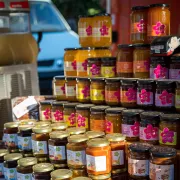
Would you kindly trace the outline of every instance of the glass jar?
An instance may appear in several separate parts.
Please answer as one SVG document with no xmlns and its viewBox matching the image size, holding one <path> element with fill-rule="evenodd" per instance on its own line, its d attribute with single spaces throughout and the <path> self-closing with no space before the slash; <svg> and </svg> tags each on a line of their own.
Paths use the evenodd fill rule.
<svg viewBox="0 0 180 180">
<path fill-rule="evenodd" d="M 79 128 L 77 127 L 81 128 L 82 127 L 87 129 L 85 130 L 89 130 L 90 128 L 90 108 L 94 106 L 93 104 L 79 104 L 81 105 L 77 105 L 76 108 L 76 127 Z"/>
<path fill-rule="evenodd" d="M 130 79 L 122 79 L 121 82 L 120 93 L 120 97 L 121 105 L 124 107 L 130 107 L 128 108 L 136 107 L 137 103 L 137 79 L 132 79 L 132 78 Z"/>
<path fill-rule="evenodd" d="M 72 127 L 70 128 L 68 128 L 67 131 L 71 137 L 71 135 L 77 135 L 84 134 L 86 132 L 86 128 L 80 127 L 82 128 Z"/>
<path fill-rule="evenodd" d="M 151 4 L 148 13 L 148 32 L 147 37 L 148 35 L 148 40 L 150 43 L 157 37 L 163 36 L 167 36 L 170 35 L 170 14 L 169 5 L 167 4 Z"/>
<path fill-rule="evenodd" d="M 35 180 L 39 180 L 41 179 L 46 180 L 50 180 L 51 178 L 51 173 L 54 169 L 53 165 L 49 163 L 40 163 L 33 166 L 33 172 L 32 179 Z"/>
<path fill-rule="evenodd" d="M 9 154 L 9 153 L 7 149 L 0 149 L 0 178 L 4 178 L 4 164 L 3 166 L 4 160 L 4 156 L 8 154 Z"/>
<path fill-rule="evenodd" d="M 86 169 L 71 169 L 73 175 L 72 176 L 73 178 L 83 176 L 87 177 L 87 173 Z"/>
<path fill-rule="evenodd" d="M 90 94 L 91 102 L 94 104 L 104 104 L 105 102 L 105 79 L 103 78 L 98 77 L 100 78 L 91 78 L 90 90 Z"/>
<path fill-rule="evenodd" d="M 67 49 L 63 49 L 65 50 L 64 57 L 64 74 L 66 77 L 69 76 L 77 76 L 77 72 L 76 59 L 77 52 L 78 48 L 65 48 Z"/>
<path fill-rule="evenodd" d="M 176 82 L 176 86 L 175 95 L 175 107 L 177 112 L 180 112 L 180 82 L 178 82 L 180 81 Z"/>
<path fill-rule="evenodd" d="M 81 176 L 79 177 L 74 178 L 71 180 L 93 180 L 90 178 Z"/>
<path fill-rule="evenodd" d="M 122 121 L 122 111 L 126 109 L 124 108 L 119 107 L 115 108 L 110 108 L 106 109 L 106 115 L 105 120 L 106 118 L 105 130 L 106 134 L 117 133 L 121 133 L 122 131 L 121 127 Z"/>
<path fill-rule="evenodd" d="M 81 77 L 83 78 L 77 78 L 76 93 L 76 97 L 79 102 L 86 103 L 90 101 L 90 80 L 89 78 L 85 78 Z"/>
<path fill-rule="evenodd" d="M 90 130 L 93 131 L 98 131 L 105 132 L 105 111 L 108 107 L 109 109 L 109 106 L 95 106 L 91 108 L 90 121 Z"/>
<path fill-rule="evenodd" d="M 111 180 L 111 173 L 107 174 L 99 175 L 93 175 L 89 174 L 89 177 L 93 180 Z"/>
<path fill-rule="evenodd" d="M 104 138 L 105 134 L 104 132 L 98 131 L 90 131 L 86 132 L 86 137 L 87 135 L 88 139 L 100 138 Z"/>
<path fill-rule="evenodd" d="M 112 56 L 111 49 L 108 47 L 96 47 L 94 48 L 95 50 L 96 57 L 111 57 Z"/>
<path fill-rule="evenodd" d="M 133 77 L 133 46 L 128 44 L 122 44 L 118 45 L 117 59 L 116 64 L 116 72 L 118 77 L 131 78 Z"/>
<path fill-rule="evenodd" d="M 140 116 L 141 117 L 140 128 L 140 141 L 146 143 L 152 144 L 154 145 L 158 145 L 159 143 L 159 125 L 161 112 L 149 111 L 147 112 L 142 112 Z"/>
<path fill-rule="evenodd" d="M 179 74 L 180 70 L 180 56 L 172 56 L 171 59 L 170 64 L 169 75 L 169 79 L 178 79 L 179 81 L 180 77 L 180 72 Z"/>
<path fill-rule="evenodd" d="M 175 176 L 175 172 L 174 174 L 176 162 L 176 150 L 172 148 L 167 147 L 155 146 L 150 149 L 150 158 L 149 171 L 149 175 L 150 179 L 167 179 L 171 180 L 176 179 Z"/>
<path fill-rule="evenodd" d="M 40 121 L 51 121 L 52 119 L 51 115 L 52 105 L 51 106 L 52 102 L 53 101 L 44 100 L 46 101 L 42 101 L 38 102 L 40 103 L 39 111 L 40 115 Z"/>
<path fill-rule="evenodd" d="M 86 158 L 87 170 L 88 174 L 97 175 L 107 174 L 111 172 L 111 148 L 109 144 L 110 144 L 107 139 L 103 138 L 95 138 L 97 139 L 92 139 L 87 142 L 86 154 Z"/>
<path fill-rule="evenodd" d="M 102 57 L 101 60 L 101 77 L 109 78 L 117 76 L 116 75 L 116 57 Z"/>
<path fill-rule="evenodd" d="M 77 169 L 81 169 L 86 167 L 86 146 L 87 148 L 86 142 L 88 139 L 86 135 L 73 135 L 68 138 L 68 143 L 66 147 L 67 149 L 67 159 L 68 167 L 70 168 Z"/>
<path fill-rule="evenodd" d="M 67 127 L 68 127 L 67 124 L 62 122 L 63 123 L 60 123 L 56 122 L 58 123 L 52 123 L 51 125 L 52 131 L 66 131 Z"/>
<path fill-rule="evenodd" d="M 136 7 L 132 7 L 131 20 L 131 43 L 134 44 L 143 43 L 141 44 L 147 43 L 147 24 L 148 8 L 150 7 L 144 6 L 134 6 Z"/>
<path fill-rule="evenodd" d="M 58 169 L 60 170 L 56 170 L 51 173 L 51 180 L 71 180 L 72 176 L 72 171 L 67 169 Z"/>
<path fill-rule="evenodd" d="M 116 106 L 120 105 L 120 79 L 118 78 L 108 78 L 106 79 L 105 92 L 105 98 L 106 104 L 112 106 Z"/>
<path fill-rule="evenodd" d="M 112 25 L 111 18 L 110 14 L 104 13 L 99 13 L 93 17 L 93 46 L 96 47 L 110 47 L 112 43 Z"/>
<path fill-rule="evenodd" d="M 129 141 L 139 141 L 139 135 L 140 119 L 140 115 L 143 111 L 144 110 L 136 109 L 130 109 L 128 110 L 123 110 L 122 113 L 123 118 L 122 121 L 122 133 L 125 137 L 126 135 L 126 140 Z"/>
<path fill-rule="evenodd" d="M 95 58 L 88 58 L 87 61 L 88 59 L 87 69 L 87 73 L 89 77 L 100 77 L 101 75 L 101 58 L 97 57 L 93 57 Z"/>
<path fill-rule="evenodd" d="M 150 70 L 150 44 L 136 44 L 132 46 L 135 48 L 133 54 L 133 76 L 136 78 L 149 78 Z"/>
</svg>

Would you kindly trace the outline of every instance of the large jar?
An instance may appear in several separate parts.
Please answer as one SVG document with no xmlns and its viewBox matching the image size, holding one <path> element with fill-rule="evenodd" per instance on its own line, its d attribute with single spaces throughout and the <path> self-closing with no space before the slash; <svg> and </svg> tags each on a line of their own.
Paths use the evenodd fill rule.
<svg viewBox="0 0 180 180">
<path fill-rule="evenodd" d="M 128 44 L 122 44 L 118 45 L 117 59 L 116 64 L 116 73 L 118 77 L 131 78 L 133 77 L 133 46 Z"/>
<path fill-rule="evenodd" d="M 87 73 L 89 77 L 100 77 L 101 75 L 101 58 L 97 57 L 93 57 L 95 58 L 88 58 Z"/>
<path fill-rule="evenodd" d="M 86 135 L 88 138 L 89 139 L 100 138 L 104 138 L 105 134 L 104 132 L 100 131 L 88 131 L 87 130 Z"/>
<path fill-rule="evenodd" d="M 180 80 L 180 56 L 172 56 L 171 59 L 170 64 L 169 75 L 169 79 L 176 79 Z"/>
<path fill-rule="evenodd" d="M 52 123 L 51 125 L 52 131 L 66 131 L 67 127 L 68 127 L 66 123 L 64 122 L 57 123 L 59 122 L 55 123 Z"/>
<path fill-rule="evenodd" d="M 180 112 L 180 81 L 178 81 L 177 83 L 176 81 L 176 85 L 175 96 L 175 107 L 177 112 Z"/>
<path fill-rule="evenodd" d="M 9 154 L 9 153 L 7 149 L 0 149 L 0 178 L 4 178 L 4 164 L 3 166 L 4 160 L 4 156 L 8 154 Z"/>
<path fill-rule="evenodd" d="M 150 7 L 144 6 L 134 6 L 136 7 L 132 7 L 131 20 L 131 43 L 134 44 L 143 43 L 147 43 L 147 26 L 148 12 L 148 8 Z"/>
<path fill-rule="evenodd" d="M 72 176 L 72 171 L 67 169 L 60 169 L 53 171 L 51 174 L 51 180 L 71 180 Z"/>
<path fill-rule="evenodd" d="M 136 44 L 132 46 L 135 48 L 133 54 L 133 76 L 136 78 L 149 78 L 150 68 L 150 44 Z"/>
<path fill-rule="evenodd" d="M 111 57 L 112 55 L 111 51 L 109 47 L 96 47 L 94 48 L 95 50 L 96 57 Z"/>
<path fill-rule="evenodd" d="M 154 38 L 162 36 L 166 36 L 170 35 L 170 14 L 169 5 L 167 4 L 151 4 L 148 13 L 148 41 L 151 43 Z"/>
<path fill-rule="evenodd" d="M 40 104 L 39 111 L 40 117 L 40 121 L 51 121 L 52 119 L 51 115 L 52 105 L 52 101 L 46 100 L 45 101 L 41 101 L 39 102 Z"/>
</svg>

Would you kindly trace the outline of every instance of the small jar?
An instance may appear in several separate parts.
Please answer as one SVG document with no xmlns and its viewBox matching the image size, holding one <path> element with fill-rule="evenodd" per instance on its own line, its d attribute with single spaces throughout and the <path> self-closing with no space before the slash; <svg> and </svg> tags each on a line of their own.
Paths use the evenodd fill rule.
<svg viewBox="0 0 180 180">
<path fill-rule="evenodd" d="M 106 104 L 112 106 L 116 106 L 120 105 L 120 79 L 118 78 L 108 78 L 106 79 L 105 92 L 105 100 Z"/>
<path fill-rule="evenodd" d="M 105 102 L 105 79 L 103 78 L 98 77 L 100 78 L 91 78 L 90 90 L 90 94 L 91 102 L 94 104 L 104 104 Z"/>
<path fill-rule="evenodd" d="M 95 47 L 94 50 L 95 48 L 95 53 L 96 57 L 111 57 L 112 56 L 111 49 L 108 47 Z"/>
<path fill-rule="evenodd" d="M 74 178 L 71 180 L 93 180 L 90 178 L 81 176 L 79 177 Z"/>
<path fill-rule="evenodd" d="M 136 107 L 137 103 L 137 79 L 123 79 L 121 80 L 120 95 L 120 99 L 122 107 L 127 107 L 129 108 Z"/>
<path fill-rule="evenodd" d="M 90 121 L 90 130 L 93 131 L 98 131 L 105 132 L 105 111 L 108 107 L 109 109 L 109 106 L 95 106 L 91 108 Z"/>
<path fill-rule="evenodd" d="M 67 124 L 62 122 L 60 123 L 56 122 L 58 123 L 55 123 L 51 124 L 52 131 L 66 131 L 67 127 L 68 127 Z"/>
<path fill-rule="evenodd" d="M 101 75 L 101 58 L 99 57 L 95 57 L 93 58 L 88 58 L 87 71 L 88 76 L 91 77 L 100 77 Z"/>
<path fill-rule="evenodd" d="M 176 85 L 175 96 L 175 107 L 177 112 L 180 112 L 180 81 L 178 81 L 177 83 L 176 81 Z"/>
<path fill-rule="evenodd" d="M 72 176 L 72 171 L 67 169 L 60 169 L 53 171 L 51 174 L 51 180 L 71 180 Z"/>
<path fill-rule="evenodd" d="M 32 175 L 33 171 L 32 166 L 35 166 L 33 165 L 37 164 L 37 159 L 33 157 L 26 157 L 28 158 L 23 158 L 19 160 L 18 159 L 17 174 L 17 178 L 18 180 L 21 179 L 25 180 L 26 179 L 30 180 L 32 179 Z"/>
<path fill-rule="evenodd" d="M 101 60 L 101 77 L 109 78 L 117 76 L 116 75 L 116 57 L 102 57 Z"/>
<path fill-rule="evenodd" d="M 81 77 L 83 78 L 77 78 L 76 93 L 76 97 L 79 102 L 86 103 L 90 102 L 90 80 L 89 78 L 85 78 Z"/>
<path fill-rule="evenodd" d="M 4 160 L 4 156 L 8 154 L 9 154 L 9 153 L 7 149 L 0 149 L 0 178 L 4 178 L 4 164 L 3 166 Z"/>
<path fill-rule="evenodd" d="M 133 46 L 128 44 L 122 44 L 118 45 L 117 59 L 116 64 L 116 72 L 118 77 L 131 78 L 133 77 Z"/>
<path fill-rule="evenodd" d="M 69 168 L 78 169 L 82 169 L 86 167 L 86 146 L 87 148 L 86 142 L 88 139 L 86 135 L 73 135 L 68 138 L 68 143 L 66 147 L 67 149 L 67 160 L 68 166 Z"/>
<path fill-rule="evenodd" d="M 111 148 L 109 144 L 110 144 L 107 139 L 103 138 L 95 138 L 97 139 L 92 139 L 87 142 L 86 154 L 86 158 L 87 170 L 88 174 L 97 175 L 107 174 L 111 172 Z"/>
<path fill-rule="evenodd" d="M 72 127 L 70 128 L 68 128 L 67 131 L 71 137 L 71 135 L 77 135 L 84 134 L 86 132 L 86 128 L 84 128 L 80 127 L 82 128 Z"/>
<path fill-rule="evenodd" d="M 136 109 L 130 109 L 128 110 L 123 110 L 122 113 L 123 118 L 122 121 L 122 133 L 125 137 L 126 135 L 126 140 L 129 141 L 139 141 L 139 135 L 140 119 L 140 115 L 143 111 L 144 110 Z"/>
<path fill-rule="evenodd" d="M 169 77 L 169 79 L 178 79 L 179 81 L 180 77 L 180 72 L 179 74 L 180 70 L 180 56 L 172 56 L 170 62 Z"/>
<path fill-rule="evenodd" d="M 111 173 L 107 174 L 99 175 L 93 175 L 89 174 L 89 177 L 93 180 L 111 180 Z"/>
<path fill-rule="evenodd" d="M 94 106 L 93 104 L 79 104 L 81 105 L 77 105 L 76 108 L 76 126 L 77 128 L 81 128 L 82 127 L 87 129 L 85 130 L 89 130 L 90 128 L 90 108 Z"/>
<path fill-rule="evenodd" d="M 140 116 L 141 117 L 140 128 L 140 141 L 146 143 L 152 144 L 154 145 L 158 145 L 159 143 L 159 129 L 160 115 L 163 113 L 153 111 L 149 111 L 147 112 L 142 112 Z"/>
<path fill-rule="evenodd" d="M 73 178 L 82 176 L 87 177 L 87 173 L 86 169 L 71 169 L 73 175 L 72 176 Z"/>
<path fill-rule="evenodd" d="M 111 149 L 111 155 L 112 161 L 111 159 L 112 164 L 112 168 L 113 170 L 116 169 L 123 169 L 125 171 L 126 167 L 125 158 L 126 160 L 125 156 L 126 158 L 125 151 L 125 136 L 121 135 L 123 134 L 117 133 L 112 133 L 114 134 L 110 134 L 106 135 L 106 137 L 110 143 Z"/>
<path fill-rule="evenodd" d="M 98 131 L 88 131 L 87 133 L 86 131 L 86 135 L 90 141 L 90 139 L 100 138 L 104 138 L 105 134 L 104 132 Z"/>
<path fill-rule="evenodd" d="M 46 101 L 42 101 L 38 102 L 40 103 L 39 111 L 40 115 L 40 121 L 51 121 L 52 119 L 51 115 L 52 105 L 51 106 L 52 102 L 53 101 L 44 100 Z"/>
<path fill-rule="evenodd" d="M 39 180 L 41 179 L 46 180 L 50 180 L 51 178 L 51 173 L 54 169 L 53 165 L 49 163 L 40 163 L 33 166 L 33 172 L 32 179 L 35 180 Z"/>
<path fill-rule="evenodd" d="M 122 111 L 126 109 L 124 108 L 119 107 L 115 108 L 110 108 L 106 109 L 106 115 L 105 120 L 106 118 L 105 130 L 106 134 L 117 133 L 121 133 L 122 131 L 121 127 L 122 121 Z"/>
<path fill-rule="evenodd" d="M 132 46 L 135 48 L 133 54 L 133 74 L 134 78 L 149 78 L 150 70 L 150 44 L 137 44 Z"/>
</svg>

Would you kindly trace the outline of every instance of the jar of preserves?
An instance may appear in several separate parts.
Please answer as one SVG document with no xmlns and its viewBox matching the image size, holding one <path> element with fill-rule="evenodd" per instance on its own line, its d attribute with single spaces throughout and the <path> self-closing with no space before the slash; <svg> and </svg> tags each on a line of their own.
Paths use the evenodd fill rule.
<svg viewBox="0 0 180 180">
<path fill-rule="evenodd" d="M 76 126 L 77 128 L 81 128 L 82 127 L 87 129 L 85 130 L 89 130 L 90 128 L 90 108 L 94 106 L 93 104 L 79 104 L 81 105 L 77 105 L 76 108 Z"/>
<path fill-rule="evenodd" d="M 148 32 L 147 37 L 148 35 L 148 40 L 150 43 L 157 37 L 163 36 L 167 36 L 170 35 L 170 14 L 169 5 L 167 4 L 151 4 L 148 13 Z"/>
<path fill-rule="evenodd" d="M 83 176 L 87 177 L 87 173 L 86 169 L 71 169 L 73 175 L 72 176 L 73 178 Z"/>
<path fill-rule="evenodd" d="M 118 78 L 108 78 L 106 79 L 105 92 L 105 98 L 106 104 L 112 106 L 116 106 L 120 105 L 120 79 Z"/>
<path fill-rule="evenodd" d="M 87 135 L 88 139 L 100 138 L 104 138 L 105 134 L 104 132 L 98 131 L 90 131 L 86 132 L 86 137 Z"/>
<path fill-rule="evenodd" d="M 95 175 L 89 174 L 89 177 L 93 180 L 111 180 L 111 173 L 107 174 L 99 175 Z"/>
<path fill-rule="evenodd" d="M 139 135 L 140 119 L 140 115 L 143 111 L 144 110 L 136 109 L 130 109 L 128 110 L 123 110 L 122 113 L 123 118 L 122 121 L 122 133 L 125 137 L 126 135 L 126 140 L 129 141 L 139 141 Z"/>
<path fill-rule="evenodd" d="M 3 166 L 4 160 L 4 156 L 8 154 L 9 154 L 9 153 L 7 149 L 0 149 L 0 178 L 4 178 L 4 164 Z"/>
<path fill-rule="evenodd" d="M 56 170 L 51 173 L 51 180 L 71 180 L 72 176 L 72 171 L 68 169 L 58 169 L 60 170 Z"/>
<path fill-rule="evenodd" d="M 110 108 L 106 109 L 106 115 L 105 120 L 106 118 L 105 130 L 106 134 L 119 133 L 123 132 L 122 131 L 121 127 L 122 121 L 122 111 L 126 109 L 124 108 L 119 107 L 115 108 Z"/>
<path fill-rule="evenodd" d="M 92 131 L 96 131 L 105 132 L 105 111 L 108 107 L 109 109 L 109 106 L 95 106 L 91 108 L 90 121 L 90 130 Z"/>
<path fill-rule="evenodd" d="M 70 127 L 72 128 L 68 128 L 67 131 L 71 137 L 71 135 L 77 135 L 84 134 L 86 132 L 86 128 L 80 127 L 82 128 L 74 127 Z"/>
<path fill-rule="evenodd" d="M 93 58 L 88 58 L 87 61 L 88 59 L 87 69 L 87 73 L 89 77 L 100 77 L 101 75 L 101 58 L 99 57 L 95 57 Z"/>
<path fill-rule="evenodd" d="M 86 167 L 86 146 L 87 148 L 86 142 L 88 139 L 89 138 L 85 135 L 73 135 L 68 138 L 68 143 L 66 147 L 67 149 L 67 160 L 68 166 L 69 168 L 78 169 L 82 169 Z"/>
<path fill-rule="evenodd" d="M 180 81 L 177 81 L 176 84 L 175 97 L 175 107 L 177 112 L 180 112 Z"/>
<path fill-rule="evenodd" d="M 133 54 L 133 74 L 135 78 L 149 78 L 150 70 L 150 44 L 136 44 L 132 46 L 135 48 Z"/>
<path fill-rule="evenodd" d="M 67 127 L 68 127 L 67 124 L 62 122 L 60 123 L 56 122 L 58 123 L 52 123 L 51 125 L 52 131 L 66 131 Z"/>
<path fill-rule="evenodd" d="M 51 121 L 52 119 L 51 115 L 52 105 L 51 106 L 52 102 L 53 101 L 44 100 L 46 101 L 42 101 L 38 102 L 40 103 L 39 111 L 40 115 L 40 121 Z"/>
<path fill-rule="evenodd" d="M 131 78 L 133 77 L 133 46 L 128 44 L 122 44 L 118 45 L 117 59 L 116 64 L 116 73 L 118 77 Z"/>
<path fill-rule="evenodd" d="M 96 78 L 91 78 L 90 90 L 90 94 L 91 102 L 94 104 L 104 104 L 105 102 L 105 79 L 103 78 L 98 77 Z"/>
<path fill-rule="evenodd" d="M 92 139 L 87 142 L 86 154 L 86 158 L 87 170 L 88 174 L 97 175 L 107 174 L 111 172 L 111 148 L 109 144 L 110 144 L 107 139 L 103 138 L 95 138 L 97 139 Z"/>
<path fill-rule="evenodd" d="M 180 69 L 180 56 L 175 56 L 175 55 L 171 57 L 170 65 L 169 74 L 169 79 L 178 79 L 179 81 L 180 77 L 180 73 L 179 75 Z"/>
<path fill-rule="evenodd" d="M 64 74 L 66 77 L 69 76 L 77 76 L 77 71 L 76 60 L 77 52 L 78 48 L 65 48 L 67 49 L 63 49 L 65 50 L 64 57 Z"/>
<path fill-rule="evenodd" d="M 110 14 L 104 13 L 99 13 L 93 17 L 93 46 L 96 47 L 110 47 L 112 43 L 112 25 L 111 18 Z"/>
<path fill-rule="evenodd" d="M 81 176 L 79 177 L 74 178 L 71 180 L 93 180 L 90 178 Z"/>
<path fill-rule="evenodd" d="M 115 77 L 116 75 L 116 57 L 102 57 L 101 60 L 101 77 L 112 78 L 110 77 Z"/>
<path fill-rule="evenodd" d="M 143 43 L 141 44 L 147 43 L 147 27 L 148 11 L 149 7 L 147 6 L 135 6 L 130 10 L 132 10 L 131 17 L 131 43 L 134 44 Z"/>
<path fill-rule="evenodd" d="M 108 47 L 95 47 L 94 50 L 95 48 L 95 53 L 96 57 L 111 57 L 112 56 L 111 49 Z"/>
</svg>

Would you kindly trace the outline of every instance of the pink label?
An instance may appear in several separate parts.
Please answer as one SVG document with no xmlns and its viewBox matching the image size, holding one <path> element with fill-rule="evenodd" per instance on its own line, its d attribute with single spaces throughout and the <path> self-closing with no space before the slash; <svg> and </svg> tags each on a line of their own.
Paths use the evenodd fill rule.
<svg viewBox="0 0 180 180">
<path fill-rule="evenodd" d="M 80 72 L 87 72 L 87 60 L 87 59 L 83 61 L 85 62 L 77 62 L 77 71 Z"/>
<path fill-rule="evenodd" d="M 98 75 L 100 75 L 101 74 L 100 69 L 101 71 L 100 66 L 98 66 L 95 64 L 94 63 L 90 69 L 90 74 L 91 72 L 93 76 Z"/>
<path fill-rule="evenodd" d="M 59 110 L 54 111 L 56 112 L 52 112 L 52 121 L 57 122 L 62 121 L 62 123 L 64 119 L 63 118 L 63 112 Z"/>
<path fill-rule="evenodd" d="M 92 26 L 90 24 L 86 29 L 87 36 L 91 36 L 92 34 Z"/>
<path fill-rule="evenodd" d="M 135 125 L 132 125 L 122 124 L 122 134 L 128 137 L 139 137 L 139 127 L 140 123 L 136 121 L 134 124 Z"/>
<path fill-rule="evenodd" d="M 144 140 L 148 140 L 146 141 L 151 140 L 159 140 L 159 131 L 158 127 L 154 127 L 150 124 L 148 124 L 147 127 L 140 127 L 140 139 Z"/>
<path fill-rule="evenodd" d="M 180 79 L 180 69 L 170 69 L 169 72 L 169 79 Z"/>
<path fill-rule="evenodd" d="M 50 108 L 46 108 L 44 112 L 43 110 L 41 114 L 42 114 L 41 120 L 51 120 L 51 109 Z"/>
<path fill-rule="evenodd" d="M 157 36 L 160 36 L 165 34 L 166 26 L 162 23 L 159 21 L 156 23 L 157 24 L 153 26 L 153 34 Z"/>
<path fill-rule="evenodd" d="M 136 101 L 137 99 L 137 91 L 135 89 L 131 88 L 130 87 L 126 93 L 126 97 L 127 97 L 129 101 Z"/>
<path fill-rule="evenodd" d="M 141 92 L 137 92 L 137 104 L 139 105 L 143 105 L 141 104 L 146 105 L 152 105 L 153 103 L 153 93 L 151 92 L 146 91 L 146 89 L 142 89 Z"/>
<path fill-rule="evenodd" d="M 156 68 L 150 68 L 150 78 L 155 79 L 168 79 L 168 69 L 166 67 L 162 67 L 159 63 Z"/>
</svg>

